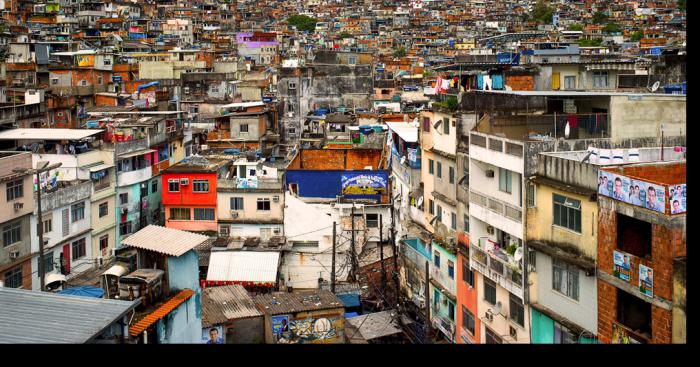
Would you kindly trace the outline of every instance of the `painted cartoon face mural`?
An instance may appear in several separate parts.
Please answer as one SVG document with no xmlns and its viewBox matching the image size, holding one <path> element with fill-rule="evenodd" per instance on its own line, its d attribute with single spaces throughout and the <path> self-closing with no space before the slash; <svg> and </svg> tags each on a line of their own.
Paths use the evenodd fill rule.
<svg viewBox="0 0 700 367">
<path fill-rule="evenodd" d="M 334 325 L 339 319 L 339 317 L 325 318 L 326 317 L 315 319 L 311 317 L 299 320 L 289 320 L 289 332 L 287 339 L 283 333 L 280 337 L 279 342 L 284 343 L 308 343 L 330 341 L 339 337 L 339 334 Z"/>
</svg>

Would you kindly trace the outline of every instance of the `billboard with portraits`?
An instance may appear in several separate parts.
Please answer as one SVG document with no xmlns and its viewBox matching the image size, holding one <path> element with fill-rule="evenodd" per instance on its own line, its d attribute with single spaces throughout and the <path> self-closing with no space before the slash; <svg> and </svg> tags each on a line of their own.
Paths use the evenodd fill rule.
<svg viewBox="0 0 700 367">
<path fill-rule="evenodd" d="M 686 205 L 686 184 L 679 184 L 675 185 L 669 185 L 669 196 L 668 200 L 670 209 L 672 214 L 679 214 L 686 213 L 687 210 Z"/>
<path fill-rule="evenodd" d="M 633 205 L 642 207 L 662 213 L 665 213 L 665 205 L 666 201 L 665 194 L 665 187 L 644 181 L 628 177 L 611 172 L 600 170 L 598 177 L 598 194 Z"/>
</svg>

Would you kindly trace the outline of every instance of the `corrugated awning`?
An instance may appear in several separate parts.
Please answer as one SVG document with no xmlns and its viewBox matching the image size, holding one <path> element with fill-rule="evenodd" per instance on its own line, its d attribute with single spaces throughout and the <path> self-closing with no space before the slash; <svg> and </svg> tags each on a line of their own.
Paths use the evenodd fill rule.
<svg viewBox="0 0 700 367">
<path fill-rule="evenodd" d="M 156 152 L 156 150 L 150 149 L 143 149 L 141 150 L 140 150 L 133 152 L 127 154 L 119 155 L 118 159 L 123 159 L 141 155 L 150 153 L 155 152 Z"/>
<path fill-rule="evenodd" d="M 185 289 L 176 295 L 156 310 L 137 323 L 129 329 L 129 333 L 132 337 L 136 337 L 153 324 L 171 312 L 176 308 L 183 303 L 193 295 L 195 292 L 189 289 Z"/>
</svg>

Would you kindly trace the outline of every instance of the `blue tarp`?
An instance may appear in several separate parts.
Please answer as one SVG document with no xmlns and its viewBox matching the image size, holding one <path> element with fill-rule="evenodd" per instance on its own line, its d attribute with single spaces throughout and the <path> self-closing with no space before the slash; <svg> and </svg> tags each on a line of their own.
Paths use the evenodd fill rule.
<svg viewBox="0 0 700 367">
<path fill-rule="evenodd" d="M 345 313 L 344 315 L 346 319 L 349 318 L 356 317 L 360 315 L 356 312 L 347 312 L 349 313 Z"/>
<path fill-rule="evenodd" d="M 92 286 L 82 286 L 80 287 L 68 288 L 58 292 L 59 294 L 68 295 L 80 296 L 85 297 L 102 298 L 104 291 L 103 289 Z"/>
<path fill-rule="evenodd" d="M 345 306 L 346 307 L 350 308 L 352 307 L 356 307 L 360 306 L 360 302 L 359 295 L 355 294 L 341 294 L 336 296 L 342 301 Z"/>
</svg>

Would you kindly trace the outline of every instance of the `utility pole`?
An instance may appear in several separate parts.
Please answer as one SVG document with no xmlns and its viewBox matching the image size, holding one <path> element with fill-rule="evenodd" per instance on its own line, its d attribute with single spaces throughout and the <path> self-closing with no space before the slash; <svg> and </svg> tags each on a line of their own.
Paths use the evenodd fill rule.
<svg viewBox="0 0 700 367">
<path fill-rule="evenodd" d="M 336 223 L 334 220 L 333 225 L 333 230 L 332 259 L 331 280 L 331 292 L 335 294 L 335 287 L 336 279 L 335 268 L 336 246 Z"/>
<path fill-rule="evenodd" d="M 44 161 L 37 163 L 37 169 L 13 169 L 13 172 L 28 174 L 35 174 L 37 182 L 37 220 L 38 226 L 39 248 L 39 256 L 38 263 L 40 283 L 40 291 L 45 291 L 45 271 L 44 248 L 44 237 L 43 239 L 44 232 L 42 216 L 41 197 L 41 185 L 40 174 L 59 167 L 63 164 L 61 162 L 49 165 L 49 162 Z"/>
<path fill-rule="evenodd" d="M 355 264 L 356 264 L 355 259 L 356 259 L 355 242 L 355 227 L 354 216 L 355 210 L 354 203 L 353 201 L 351 212 L 351 253 L 352 279 L 356 281 L 356 269 L 357 271 Z"/>
<path fill-rule="evenodd" d="M 398 265 L 398 254 L 396 240 L 395 238 L 396 234 L 395 226 L 394 209 L 394 201 L 392 196 L 390 208 L 391 222 L 391 227 L 390 234 L 393 256 L 393 276 L 395 289 L 394 293 L 395 293 L 397 305 L 400 303 L 400 298 L 398 272 L 399 272 Z"/>
<path fill-rule="evenodd" d="M 424 304 L 425 312 L 425 339 L 424 344 L 430 344 L 431 327 L 430 312 L 430 306 L 429 279 L 430 275 L 429 268 L 429 263 L 427 260 L 425 263 L 425 287 L 424 291 L 425 305 Z"/>
<path fill-rule="evenodd" d="M 381 275 L 381 279 L 382 293 L 386 295 L 386 277 L 384 261 L 383 240 L 383 218 L 380 213 L 379 220 L 379 239 L 380 253 Z"/>
</svg>

